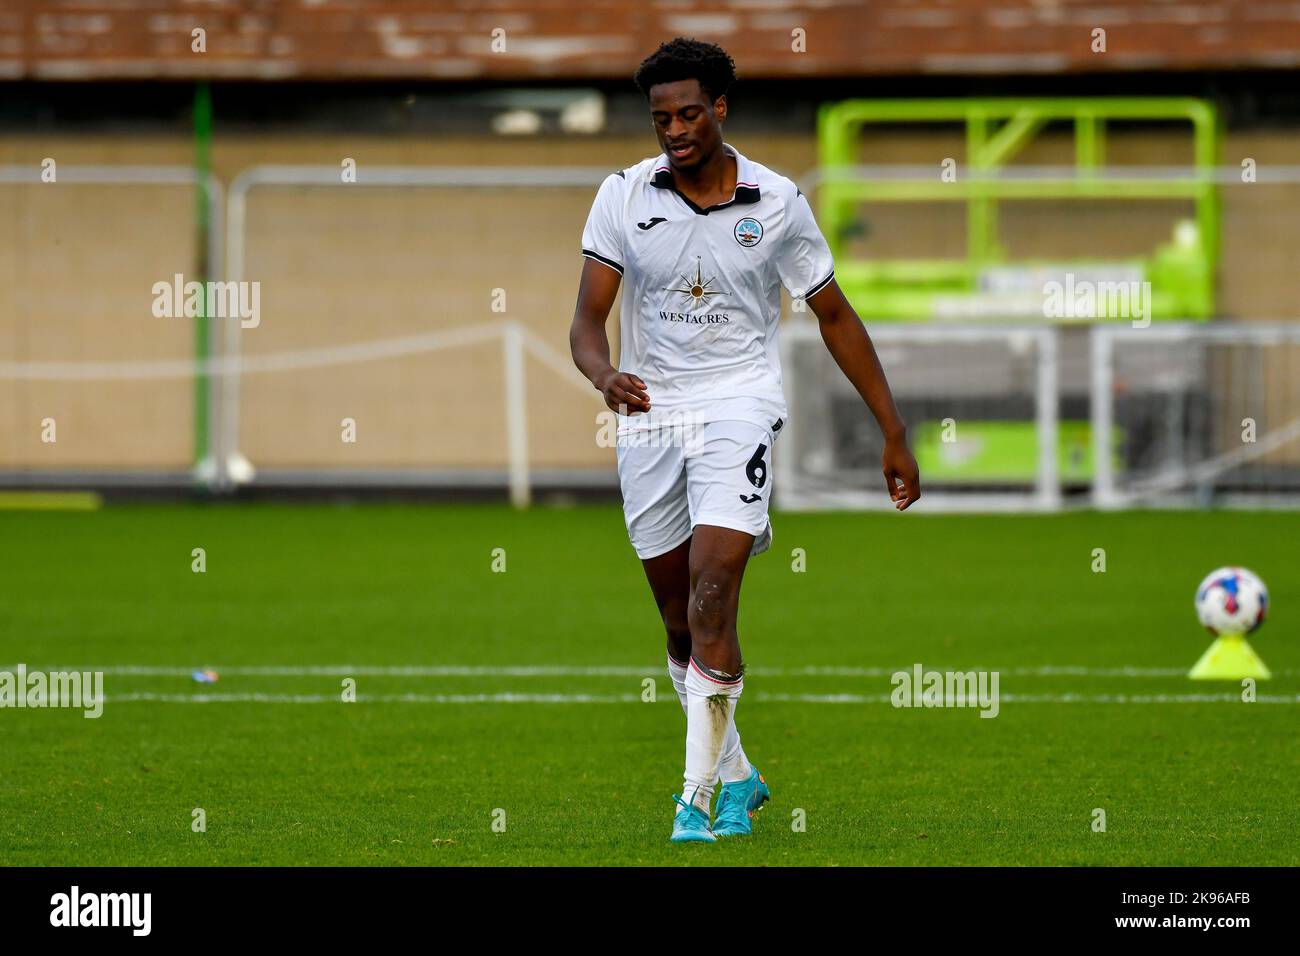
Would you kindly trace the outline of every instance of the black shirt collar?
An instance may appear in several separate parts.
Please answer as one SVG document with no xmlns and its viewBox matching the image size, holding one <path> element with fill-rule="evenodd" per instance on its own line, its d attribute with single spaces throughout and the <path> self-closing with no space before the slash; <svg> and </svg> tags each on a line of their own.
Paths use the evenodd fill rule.
<svg viewBox="0 0 1300 956">
<path fill-rule="evenodd" d="M 651 182 L 655 187 L 673 190 L 695 213 L 706 215 L 712 211 L 726 208 L 736 203 L 753 204 L 761 199 L 756 177 L 748 167 L 748 164 L 733 147 L 724 143 L 722 148 L 737 159 L 737 184 L 732 199 L 704 208 L 700 207 L 677 190 L 669 164 L 667 154 L 661 154 L 652 175 Z"/>
</svg>

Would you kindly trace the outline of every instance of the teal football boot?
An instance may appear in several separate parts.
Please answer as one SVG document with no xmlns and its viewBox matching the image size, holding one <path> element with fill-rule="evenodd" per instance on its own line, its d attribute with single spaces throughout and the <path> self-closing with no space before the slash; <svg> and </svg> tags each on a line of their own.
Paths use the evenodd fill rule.
<svg viewBox="0 0 1300 956">
<path fill-rule="evenodd" d="M 722 785 L 717 805 L 716 822 L 712 832 L 717 836 L 752 835 L 752 816 L 770 797 L 770 792 L 761 773 L 751 765 L 751 774 L 746 780 Z"/>
<path fill-rule="evenodd" d="M 715 837 L 710 827 L 709 814 L 691 803 L 687 803 L 674 793 L 673 798 L 680 808 L 674 819 L 671 842 L 715 842 Z"/>
</svg>

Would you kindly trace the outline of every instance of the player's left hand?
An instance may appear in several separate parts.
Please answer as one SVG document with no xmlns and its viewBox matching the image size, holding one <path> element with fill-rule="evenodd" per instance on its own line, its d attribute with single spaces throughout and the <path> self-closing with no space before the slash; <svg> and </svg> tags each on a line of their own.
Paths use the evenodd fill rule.
<svg viewBox="0 0 1300 956">
<path fill-rule="evenodd" d="M 901 439 L 886 440 L 883 457 L 883 470 L 888 491 L 898 511 L 905 510 L 920 497 L 919 470 L 916 461 L 905 441 Z"/>
</svg>

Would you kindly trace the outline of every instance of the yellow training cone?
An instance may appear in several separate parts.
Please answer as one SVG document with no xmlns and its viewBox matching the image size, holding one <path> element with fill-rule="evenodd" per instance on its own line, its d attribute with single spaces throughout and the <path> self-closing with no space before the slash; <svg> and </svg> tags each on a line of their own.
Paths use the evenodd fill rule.
<svg viewBox="0 0 1300 956">
<path fill-rule="evenodd" d="M 1271 672 L 1242 635 L 1226 634 L 1217 638 L 1201 657 L 1189 673 L 1189 678 L 1200 680 L 1229 680 L 1238 681 L 1246 678 L 1270 679 Z"/>
</svg>

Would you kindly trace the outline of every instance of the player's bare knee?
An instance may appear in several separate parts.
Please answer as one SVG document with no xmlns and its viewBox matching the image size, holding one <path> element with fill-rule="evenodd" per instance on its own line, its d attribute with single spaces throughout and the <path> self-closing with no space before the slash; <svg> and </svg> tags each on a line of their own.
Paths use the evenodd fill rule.
<svg viewBox="0 0 1300 956">
<path fill-rule="evenodd" d="M 689 659 L 692 652 L 692 640 L 688 624 L 683 620 L 680 627 L 667 626 L 667 646 L 669 654 L 677 661 L 683 662 Z"/>
<path fill-rule="evenodd" d="M 687 611 L 689 600 L 688 596 L 684 594 L 659 603 L 659 610 L 666 629 L 671 633 L 675 630 L 679 630 L 688 628 Z"/>
<path fill-rule="evenodd" d="M 688 606 L 689 600 L 687 595 L 681 595 L 657 602 L 667 636 L 670 649 L 682 650 L 682 655 L 674 655 L 680 660 L 689 655 L 690 645 L 690 630 L 688 614 Z"/>
<path fill-rule="evenodd" d="M 702 574 L 697 580 L 691 596 L 689 612 L 690 631 L 693 640 L 707 644 L 724 638 L 734 631 L 735 603 L 733 597 L 733 589 L 726 580 L 709 574 Z"/>
</svg>

